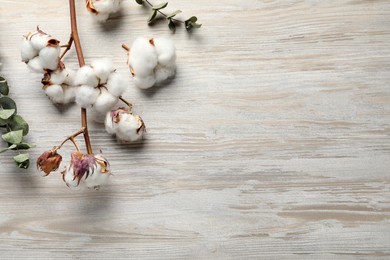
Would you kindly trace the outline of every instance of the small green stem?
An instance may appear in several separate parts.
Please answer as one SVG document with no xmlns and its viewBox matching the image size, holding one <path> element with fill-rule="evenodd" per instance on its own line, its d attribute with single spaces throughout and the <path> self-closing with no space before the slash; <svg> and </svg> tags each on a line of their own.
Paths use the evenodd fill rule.
<svg viewBox="0 0 390 260">
<path fill-rule="evenodd" d="M 185 24 L 184 23 L 186 22 L 179 20 L 178 20 L 174 18 L 170 18 L 171 20 L 181 23 Z M 169 19 L 167 18 L 168 16 L 166 14 L 159 10 L 156 11 L 158 12 L 166 18 Z M 148 0 L 143 0 L 151 7 L 153 7 L 153 3 L 152 5 Z"/>
</svg>

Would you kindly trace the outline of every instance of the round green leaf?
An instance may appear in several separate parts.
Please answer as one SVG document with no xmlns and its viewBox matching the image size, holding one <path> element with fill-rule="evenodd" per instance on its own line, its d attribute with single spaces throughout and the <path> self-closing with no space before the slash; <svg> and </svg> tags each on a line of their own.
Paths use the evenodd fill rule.
<svg viewBox="0 0 390 260">
<path fill-rule="evenodd" d="M 16 110 L 15 112 L 15 109 L 2 109 L 4 110 L 0 110 L 0 119 L 6 120 L 10 118 L 11 116 L 15 114 Z"/>
<path fill-rule="evenodd" d="M 4 109 L 15 109 L 15 114 L 17 111 L 16 103 L 10 98 L 4 96 L 0 98 L 0 106 Z"/>
<path fill-rule="evenodd" d="M 159 10 L 165 8 L 168 4 L 168 2 L 164 2 L 164 3 L 154 5 L 151 7 L 155 10 Z"/>
<path fill-rule="evenodd" d="M 2 135 L 2 139 L 7 142 L 13 144 L 18 144 L 22 142 L 23 138 L 23 130 L 18 130 L 16 131 L 12 131 Z"/>
<path fill-rule="evenodd" d="M 153 10 L 148 19 L 149 24 L 151 21 L 153 21 L 157 14 L 157 11 L 155 10 Z"/>
<path fill-rule="evenodd" d="M 9 91 L 9 88 L 6 80 L 2 77 L 0 77 L 0 93 L 3 95 L 8 95 Z"/>
<path fill-rule="evenodd" d="M 15 116 L 11 117 L 8 123 L 8 124 L 12 131 L 19 130 L 23 130 L 23 136 L 27 135 L 29 131 L 29 126 L 27 122 L 19 115 L 13 115 Z"/>
<path fill-rule="evenodd" d="M 27 169 L 29 166 L 29 154 L 27 153 L 23 154 L 20 154 L 14 157 L 13 158 L 15 162 L 19 168 Z"/>
</svg>

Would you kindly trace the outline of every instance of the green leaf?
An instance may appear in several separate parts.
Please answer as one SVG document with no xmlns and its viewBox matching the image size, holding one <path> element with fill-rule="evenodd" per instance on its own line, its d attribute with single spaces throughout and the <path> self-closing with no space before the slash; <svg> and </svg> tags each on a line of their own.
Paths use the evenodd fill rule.
<svg viewBox="0 0 390 260">
<path fill-rule="evenodd" d="M 136 2 L 140 5 L 144 4 L 143 3 L 143 0 L 136 0 Z"/>
<path fill-rule="evenodd" d="M 163 3 L 155 5 L 152 6 L 152 9 L 156 10 L 160 10 L 164 8 L 168 5 L 168 2 L 164 2 L 166 3 Z"/>
<path fill-rule="evenodd" d="M 0 150 L 0 153 L 2 153 L 8 150 L 11 150 L 17 147 L 18 146 L 14 144 L 10 146 L 7 148 L 3 148 L 5 149 Z"/>
<path fill-rule="evenodd" d="M 190 22 L 194 23 L 198 20 L 196 16 L 193 16 L 191 17 L 184 22 Z"/>
<path fill-rule="evenodd" d="M 2 109 L 4 110 L 0 110 L 0 119 L 6 120 L 10 118 L 11 116 L 15 114 L 16 110 L 15 112 L 15 109 Z"/>
<path fill-rule="evenodd" d="M 171 18 L 182 12 L 181 10 L 176 10 L 176 11 L 168 15 L 167 18 Z"/>
<path fill-rule="evenodd" d="M 0 106 L 4 109 L 15 109 L 15 114 L 17 111 L 16 104 L 11 98 L 3 96 L 3 97 L 0 98 Z"/>
<path fill-rule="evenodd" d="M 29 154 L 27 153 L 23 154 L 20 154 L 14 157 L 13 158 L 15 162 L 19 168 L 27 169 L 29 166 Z"/>
<path fill-rule="evenodd" d="M 19 115 L 13 115 L 15 116 L 11 117 L 8 123 L 8 124 L 12 131 L 19 130 L 23 130 L 23 136 L 27 135 L 29 131 L 29 126 L 27 122 Z"/>
<path fill-rule="evenodd" d="M 0 94 L 4 95 L 8 95 L 9 92 L 9 88 L 6 80 L 2 77 L 0 77 Z"/>
<path fill-rule="evenodd" d="M 185 23 L 186 30 L 189 31 L 194 28 L 196 29 L 201 27 L 202 25 L 195 22 L 198 20 L 197 17 L 193 16 L 192 17 L 186 20 Z"/>
<path fill-rule="evenodd" d="M 8 120 L 4 120 L 0 118 L 0 127 L 6 127 L 8 123 Z"/>
<path fill-rule="evenodd" d="M 148 23 L 151 23 L 149 22 L 153 21 L 157 14 L 157 10 L 153 10 L 148 19 Z"/>
<path fill-rule="evenodd" d="M 175 32 L 176 28 L 176 26 L 172 20 L 173 19 L 169 19 L 168 25 L 169 29 L 173 32 Z"/>
<path fill-rule="evenodd" d="M 18 130 L 16 131 L 12 131 L 2 135 L 2 139 L 7 142 L 13 144 L 20 144 L 22 142 L 23 136 L 23 130 Z"/>
<path fill-rule="evenodd" d="M 36 147 L 36 145 L 35 144 L 22 143 L 18 144 L 12 145 L 13 146 L 11 149 L 11 145 L 8 149 L 13 150 L 28 150 L 28 149 Z"/>
</svg>

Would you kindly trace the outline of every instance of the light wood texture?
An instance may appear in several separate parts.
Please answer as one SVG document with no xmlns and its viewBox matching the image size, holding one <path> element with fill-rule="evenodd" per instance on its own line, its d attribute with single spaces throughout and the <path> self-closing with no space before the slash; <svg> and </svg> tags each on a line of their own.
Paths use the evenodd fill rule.
<svg viewBox="0 0 390 260">
<path fill-rule="evenodd" d="M 168 10 L 182 9 L 184 18 L 196 14 L 204 27 L 190 35 L 180 27 L 173 36 L 163 22 L 150 27 L 146 23 L 147 11 L 131 0 L 123 2 L 123 11 L 104 26 L 95 24 L 84 8 L 84 1 L 77 1 L 79 29 L 87 64 L 92 58 L 111 56 L 119 71 L 130 77 L 121 43 L 131 44 L 137 36 L 169 36 L 177 43 L 178 69 L 176 78 L 166 86 L 147 91 L 140 91 L 131 85 L 124 96 L 133 102 L 135 111 L 144 118 L 148 131 L 144 144 L 122 145 L 106 134 L 101 125 L 91 122 L 90 127 L 94 151 L 102 150 L 110 162 L 114 175 L 109 185 L 99 191 L 74 191 L 67 188 L 57 173 L 43 179 L 33 165 L 25 172 L 14 167 L 10 153 L 0 156 L 0 259 L 231 259 L 390 259 L 390 0 L 306 0 L 188 1 L 170 0 Z M 3 66 L 1 73 L 10 81 L 12 95 L 18 102 L 20 114 L 29 120 L 31 127 L 29 141 L 38 144 L 30 153 L 33 160 L 80 127 L 80 116 L 78 107 L 55 108 L 41 90 L 40 75 L 30 73 L 19 57 L 19 45 L 23 35 L 39 26 L 65 43 L 68 39 L 70 26 L 67 1 L 2 0 L 0 6 L 0 55 Z M 65 59 L 70 66 L 77 67 L 76 55 L 73 49 Z M 67 161 L 72 146 L 66 146 L 62 154 Z"/>
</svg>

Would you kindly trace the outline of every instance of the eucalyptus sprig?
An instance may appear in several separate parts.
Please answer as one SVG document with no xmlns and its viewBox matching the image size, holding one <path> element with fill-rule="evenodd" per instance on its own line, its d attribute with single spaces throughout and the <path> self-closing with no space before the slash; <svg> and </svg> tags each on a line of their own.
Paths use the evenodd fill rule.
<svg viewBox="0 0 390 260">
<path fill-rule="evenodd" d="M 191 31 L 193 29 L 197 29 L 201 27 L 201 24 L 197 23 L 198 19 L 196 16 L 193 16 L 188 19 L 184 21 L 179 20 L 174 18 L 177 14 L 181 13 L 181 10 L 177 10 L 169 14 L 167 14 L 162 11 L 160 11 L 168 6 L 168 2 L 164 2 L 159 4 L 154 4 L 154 5 L 147 0 L 136 0 L 136 1 L 139 5 L 143 5 L 144 3 L 148 5 L 152 8 L 152 12 L 150 14 L 148 19 L 148 23 L 150 23 L 156 19 L 158 13 L 162 15 L 163 17 L 167 19 L 168 23 L 168 26 L 171 31 L 175 32 L 176 28 L 176 23 L 180 23 L 184 24 L 185 28 L 187 31 Z"/>
<path fill-rule="evenodd" d="M 0 150 L 0 153 L 10 150 L 15 150 L 19 152 L 19 154 L 13 157 L 15 162 L 19 168 L 27 169 L 29 166 L 29 154 L 21 151 L 26 151 L 35 146 L 24 142 L 23 137 L 28 134 L 29 130 L 29 126 L 27 122 L 21 116 L 17 114 L 17 107 L 15 101 L 8 96 L 9 92 L 9 87 L 7 81 L 2 77 L 0 77 L 0 128 L 4 128 L 5 132 L 2 132 L 1 138 L 6 142 L 8 147 Z"/>
</svg>

